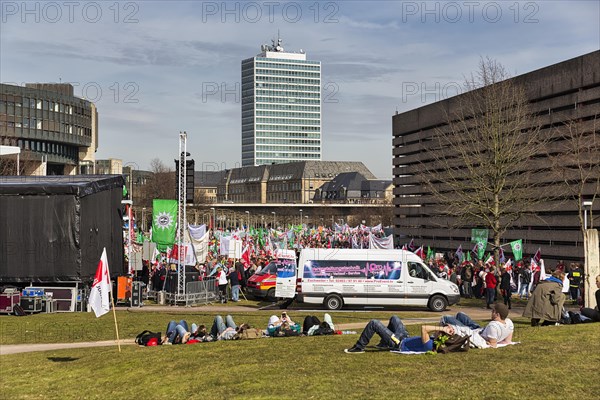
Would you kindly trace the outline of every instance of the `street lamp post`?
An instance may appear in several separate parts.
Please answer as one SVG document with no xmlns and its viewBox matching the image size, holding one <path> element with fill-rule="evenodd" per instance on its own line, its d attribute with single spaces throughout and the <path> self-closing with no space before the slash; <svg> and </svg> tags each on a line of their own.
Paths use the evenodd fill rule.
<svg viewBox="0 0 600 400">
<path fill-rule="evenodd" d="M 299 209 L 300 215 L 300 225 L 302 225 L 303 221 L 303 213 L 302 215 L 303 210 L 301 209 Z"/>
<path fill-rule="evenodd" d="M 250 229 L 250 213 L 249 211 L 245 211 L 245 212 L 247 215 L 247 229 L 246 229 L 249 233 Z"/>
<path fill-rule="evenodd" d="M 275 229 L 276 216 L 276 212 L 272 211 L 274 212 L 270 212 L 273 214 L 273 224 L 272 228 Z"/>
<path fill-rule="evenodd" d="M 146 222 L 145 213 L 146 209 L 144 206 L 142 209 L 142 232 L 144 233 L 146 230 Z"/>
<path fill-rule="evenodd" d="M 212 209 L 213 216 L 212 223 L 212 227 L 213 231 L 215 230 L 216 222 L 216 211 L 214 207 L 210 207 L 211 211 Z"/>
</svg>

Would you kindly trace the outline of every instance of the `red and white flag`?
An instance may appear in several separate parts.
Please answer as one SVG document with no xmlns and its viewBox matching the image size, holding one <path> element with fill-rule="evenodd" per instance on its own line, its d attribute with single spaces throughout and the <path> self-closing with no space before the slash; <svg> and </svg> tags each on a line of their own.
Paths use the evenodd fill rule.
<svg viewBox="0 0 600 400">
<path fill-rule="evenodd" d="M 535 254 L 534 253 L 533 259 L 536 263 L 537 264 L 539 265 L 541 258 L 541 248 L 538 248 L 538 249 Z"/>
<path fill-rule="evenodd" d="M 423 248 L 423 246 L 421 246 L 413 253 L 418 256 L 422 259 L 424 260 L 426 256 L 425 252 Z"/>
<path fill-rule="evenodd" d="M 111 285 L 106 250 L 104 247 L 97 269 L 90 293 L 89 298 L 89 303 L 96 316 L 99 317 L 110 311 L 110 301 Z"/>
<path fill-rule="evenodd" d="M 249 246 L 247 243 L 244 249 L 241 254 L 241 259 L 240 259 L 243 265 L 245 270 L 249 268 L 251 264 L 250 257 L 250 251 Z"/>
</svg>

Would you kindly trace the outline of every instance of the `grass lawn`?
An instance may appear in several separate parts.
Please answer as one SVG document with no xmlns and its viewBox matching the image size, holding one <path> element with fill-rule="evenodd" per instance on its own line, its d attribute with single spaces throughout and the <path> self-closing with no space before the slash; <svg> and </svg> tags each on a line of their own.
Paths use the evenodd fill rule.
<svg viewBox="0 0 600 400">
<path fill-rule="evenodd" d="M 28 353 L 0 356 L 0 397 L 10 399 L 52 398 L 59 399 L 99 398 L 124 399 L 181 399 L 194 397 L 204 399 L 264 398 L 269 399 L 319 399 L 333 397 L 338 399 L 423 398 L 577 398 L 582 399 L 595 398 L 600 391 L 600 343 L 597 339 L 600 324 L 531 328 L 525 319 L 515 317 L 515 340 L 522 344 L 499 349 L 476 350 L 445 355 L 402 355 L 376 351 L 352 355 L 342 352 L 356 341 L 357 335 L 266 339 L 154 347 L 122 346 L 122 353 L 118 353 L 116 346 Z M 0 344 L 58 342 L 113 339 L 112 315 L 106 315 L 98 320 L 89 313 L 0 317 Z M 121 336 L 130 338 L 144 329 L 163 331 L 168 319 L 185 319 L 209 324 L 215 314 L 198 311 L 186 313 L 118 312 Z M 391 312 L 335 313 L 333 321 L 338 323 L 364 321 L 372 317 L 387 318 Z M 237 322 L 247 321 L 262 328 L 270 312 L 233 313 Z M 418 324 L 407 327 L 412 334 L 417 334 Z M 302 312 L 289 313 L 294 317 L 307 315 Z M 412 314 L 400 312 L 402 318 Z"/>
</svg>

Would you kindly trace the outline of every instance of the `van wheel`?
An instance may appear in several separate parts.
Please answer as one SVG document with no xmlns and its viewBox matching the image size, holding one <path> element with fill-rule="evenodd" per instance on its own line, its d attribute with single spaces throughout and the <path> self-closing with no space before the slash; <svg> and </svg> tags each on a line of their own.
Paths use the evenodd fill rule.
<svg viewBox="0 0 600 400">
<path fill-rule="evenodd" d="M 448 302 L 445 297 L 444 297 L 440 295 L 435 295 L 430 299 L 428 307 L 433 311 L 436 312 L 441 312 L 445 310 L 448 305 Z"/>
<path fill-rule="evenodd" d="M 327 296 L 324 303 L 326 308 L 330 310 L 337 310 L 341 309 L 343 305 L 343 301 L 341 297 L 338 295 L 333 294 L 328 296 Z"/>
<path fill-rule="evenodd" d="M 267 300 L 271 301 L 275 301 L 276 300 L 275 293 L 275 288 L 272 288 L 268 290 L 266 296 Z"/>
</svg>

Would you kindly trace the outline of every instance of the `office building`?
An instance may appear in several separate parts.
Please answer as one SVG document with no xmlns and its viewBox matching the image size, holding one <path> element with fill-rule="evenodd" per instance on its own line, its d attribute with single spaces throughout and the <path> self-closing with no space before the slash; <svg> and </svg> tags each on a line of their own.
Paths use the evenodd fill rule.
<svg viewBox="0 0 600 400">
<path fill-rule="evenodd" d="M 588 228 L 594 221 L 597 228 L 600 203 L 594 179 L 598 179 L 597 169 L 587 185 L 581 188 L 582 198 L 590 200 L 586 205 L 579 203 L 576 195 L 565 187 L 564 178 L 568 176 L 572 188 L 579 184 L 579 176 L 558 174 L 549 156 L 563 156 L 562 163 L 576 166 L 577 160 L 564 158 L 564 138 L 557 134 L 569 126 L 585 135 L 587 143 L 593 143 L 592 139 L 598 140 L 600 120 L 600 50 L 512 78 L 514 85 L 523 87 L 533 115 L 542 136 L 551 140 L 542 152 L 531 156 L 530 170 L 521 173 L 535 172 L 536 183 L 540 185 L 540 193 L 550 193 L 555 197 L 554 201 L 536 205 L 536 216 L 521 218 L 513 223 L 503 236 L 501 245 L 517 239 L 523 239 L 524 254 L 530 256 L 539 249 L 548 266 L 553 268 L 557 260 L 580 261 L 583 257 L 583 241 L 581 216 L 582 206 L 593 209 L 594 220 L 589 212 Z M 414 239 L 417 244 L 436 246 L 436 250 L 455 251 L 461 244 L 463 249 L 471 242 L 471 229 L 479 226 L 457 226 L 457 219 L 444 214 L 444 206 L 427 188 L 426 165 L 442 158 L 449 158 L 456 154 L 456 150 L 450 146 L 436 150 L 435 156 L 428 150 L 437 144 L 432 138 L 436 132 L 442 131 L 448 127 L 447 116 L 456 112 L 466 93 L 393 116 L 393 160 L 395 221 L 394 234 L 396 238 L 405 237 L 407 241 Z M 597 146 L 592 154 L 584 155 L 590 160 L 600 161 L 600 153 Z M 443 190 L 443 182 L 434 183 L 439 190 Z M 523 132 L 534 126 L 522 127 Z"/>
<path fill-rule="evenodd" d="M 321 62 L 307 60 L 304 51 L 294 53 L 284 51 L 280 38 L 271 45 L 262 45 L 260 55 L 241 61 L 242 85 L 242 167 L 286 163 L 297 161 L 321 161 Z"/>
<path fill-rule="evenodd" d="M 36 83 L 23 86 L 0 84 L 0 145 L 17 146 L 21 149 L 21 175 L 62 175 L 93 174 L 98 140 L 98 114 L 94 104 L 86 100 L 74 96 L 73 86 L 69 84 L 40 84 Z"/>
</svg>

